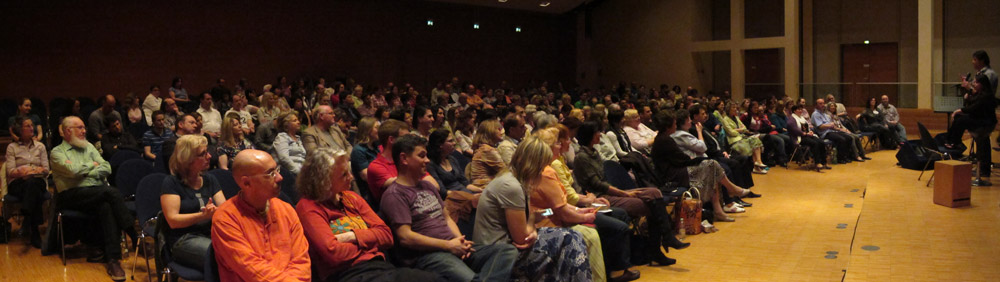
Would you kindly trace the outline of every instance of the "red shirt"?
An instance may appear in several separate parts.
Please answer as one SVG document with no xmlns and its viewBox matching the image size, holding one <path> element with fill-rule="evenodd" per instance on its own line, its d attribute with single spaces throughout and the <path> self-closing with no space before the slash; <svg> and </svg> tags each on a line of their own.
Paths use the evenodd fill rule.
<svg viewBox="0 0 1000 282">
<path fill-rule="evenodd" d="M 373 162 L 369 164 L 368 171 L 368 183 L 371 194 L 375 203 L 379 203 L 382 195 L 386 188 L 383 184 L 389 179 L 397 176 L 398 174 L 396 167 L 392 159 L 386 158 L 380 153 Z"/>
<path fill-rule="evenodd" d="M 324 282 L 329 277 L 360 263 L 379 257 L 386 258 L 383 252 L 393 246 L 393 239 L 391 230 L 383 221 L 358 194 L 346 190 L 342 195 L 341 206 L 336 206 L 330 201 L 317 202 L 304 198 L 299 201 L 295 209 L 301 221 L 305 234 L 310 246 L 309 251 L 320 277 Z M 357 239 L 355 243 L 343 243 L 337 240 L 335 235 L 348 232 L 354 232 Z"/>
</svg>

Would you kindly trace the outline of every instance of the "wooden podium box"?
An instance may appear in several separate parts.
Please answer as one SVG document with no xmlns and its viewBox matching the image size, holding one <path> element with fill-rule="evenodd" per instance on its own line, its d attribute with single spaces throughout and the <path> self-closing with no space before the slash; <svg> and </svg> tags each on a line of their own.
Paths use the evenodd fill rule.
<svg viewBox="0 0 1000 282">
<path fill-rule="evenodd" d="M 971 197 L 971 172 L 972 164 L 967 162 L 952 160 L 934 162 L 935 172 L 933 203 L 951 208 L 969 206 Z"/>
</svg>

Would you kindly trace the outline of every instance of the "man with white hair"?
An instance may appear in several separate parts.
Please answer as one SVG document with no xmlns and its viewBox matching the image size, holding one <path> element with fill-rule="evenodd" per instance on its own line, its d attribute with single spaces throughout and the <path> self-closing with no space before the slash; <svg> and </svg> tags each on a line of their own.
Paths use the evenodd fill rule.
<svg viewBox="0 0 1000 282">
<path fill-rule="evenodd" d="M 74 115 L 63 119 L 60 129 L 64 141 L 53 149 L 50 155 L 52 172 L 57 191 L 56 200 L 59 209 L 71 209 L 94 215 L 102 235 L 103 258 L 93 257 L 105 261 L 108 273 L 114 281 L 125 281 L 125 273 L 120 264 L 122 256 L 119 238 L 122 231 L 129 235 L 133 241 L 137 239 L 137 232 L 134 227 L 134 218 L 124 204 L 123 198 L 117 189 L 108 186 L 106 178 L 111 172 L 110 164 L 105 160 L 93 145 L 86 140 L 86 129 L 82 120 Z"/>
</svg>

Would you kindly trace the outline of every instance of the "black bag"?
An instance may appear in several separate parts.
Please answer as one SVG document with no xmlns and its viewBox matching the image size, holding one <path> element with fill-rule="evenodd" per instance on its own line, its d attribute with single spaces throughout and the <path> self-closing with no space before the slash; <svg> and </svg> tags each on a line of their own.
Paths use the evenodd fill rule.
<svg viewBox="0 0 1000 282">
<path fill-rule="evenodd" d="M 939 155 L 927 151 L 925 148 L 921 147 L 919 140 L 910 140 L 904 143 L 903 143 L 896 155 L 897 160 L 900 166 L 907 169 L 919 170 L 923 170 L 929 159 L 931 160 L 931 164 L 926 169 L 934 169 L 934 162 L 941 159 Z"/>
</svg>

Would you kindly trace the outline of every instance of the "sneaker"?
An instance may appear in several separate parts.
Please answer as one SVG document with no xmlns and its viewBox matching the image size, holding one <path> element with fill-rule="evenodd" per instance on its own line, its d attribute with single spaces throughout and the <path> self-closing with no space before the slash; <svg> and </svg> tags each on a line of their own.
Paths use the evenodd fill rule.
<svg viewBox="0 0 1000 282">
<path fill-rule="evenodd" d="M 728 207 L 724 207 L 723 209 L 725 213 L 741 213 L 745 212 L 745 209 L 741 207 L 735 206 L 730 206 Z"/>
<path fill-rule="evenodd" d="M 766 170 L 760 167 L 755 167 L 752 172 L 756 174 L 767 174 L 768 172 L 768 170 Z"/>
</svg>

